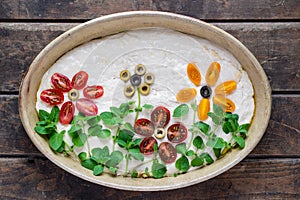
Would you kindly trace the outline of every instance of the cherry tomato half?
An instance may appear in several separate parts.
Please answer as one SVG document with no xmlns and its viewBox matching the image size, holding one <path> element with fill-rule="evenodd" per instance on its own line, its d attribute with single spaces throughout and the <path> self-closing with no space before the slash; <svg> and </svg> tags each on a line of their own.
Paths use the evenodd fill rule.
<svg viewBox="0 0 300 200">
<path fill-rule="evenodd" d="M 151 121 L 154 123 L 155 127 L 159 128 L 163 128 L 169 123 L 170 119 L 170 111 L 166 108 L 162 106 L 158 106 L 152 111 L 151 116 Z"/>
<path fill-rule="evenodd" d="M 151 137 L 147 137 L 143 139 L 139 146 L 141 153 L 143 153 L 145 155 L 150 155 L 154 153 L 154 145 L 158 143 L 157 142 L 155 138 Z"/>
<path fill-rule="evenodd" d="M 64 101 L 64 97 L 62 92 L 56 89 L 46 89 L 48 90 L 43 90 L 40 95 L 41 100 L 45 102 L 50 104 L 51 105 L 56 105 L 60 104 Z"/>
<path fill-rule="evenodd" d="M 177 124 L 173 124 L 168 128 L 167 133 L 167 137 L 169 141 L 175 143 L 179 143 L 185 140 L 187 137 L 188 132 L 186 128 L 183 124 L 179 123 L 175 123 Z"/>
<path fill-rule="evenodd" d="M 72 120 L 74 115 L 75 109 L 75 108 L 74 104 L 70 101 L 67 101 L 69 102 L 65 102 L 62 106 L 59 114 L 59 122 L 63 124 L 69 124 Z"/>
<path fill-rule="evenodd" d="M 144 136 L 148 137 L 152 135 L 154 132 L 154 127 L 153 123 L 149 120 L 144 118 L 140 118 L 142 119 L 139 119 L 135 122 L 134 129 L 136 133 L 141 135 Z"/>
<path fill-rule="evenodd" d="M 72 79 L 72 82 L 71 83 L 73 88 L 78 90 L 82 89 L 86 86 L 88 79 L 88 75 L 87 73 L 83 71 L 80 71 L 74 75 Z"/>
<path fill-rule="evenodd" d="M 81 98 L 76 101 L 76 108 L 81 112 L 88 116 L 93 116 L 98 114 L 98 108 L 96 104 L 92 101 L 86 98 Z"/>
<path fill-rule="evenodd" d="M 83 93 L 86 98 L 92 99 L 96 99 L 101 97 L 102 95 L 103 97 L 104 90 L 102 86 L 95 85 L 93 86 L 89 86 L 85 88 L 84 87 Z"/>
<path fill-rule="evenodd" d="M 67 92 L 71 90 L 72 89 L 71 82 L 69 79 L 69 78 L 62 74 L 58 73 L 54 73 L 51 77 L 51 81 L 55 89 L 57 89 L 63 92 Z"/>
<path fill-rule="evenodd" d="M 176 150 L 173 146 L 173 145 L 167 142 L 162 142 L 164 143 L 161 143 L 158 149 L 158 153 L 159 155 L 162 160 L 163 161 L 168 164 L 171 163 L 172 163 L 176 160 L 177 154 Z"/>
</svg>

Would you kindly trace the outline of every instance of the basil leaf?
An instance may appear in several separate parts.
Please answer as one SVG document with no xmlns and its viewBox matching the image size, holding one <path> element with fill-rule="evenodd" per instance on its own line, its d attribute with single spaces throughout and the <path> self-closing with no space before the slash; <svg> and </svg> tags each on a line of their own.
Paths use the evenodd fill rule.
<svg viewBox="0 0 300 200">
<path fill-rule="evenodd" d="M 90 158 L 87 159 L 81 162 L 81 165 L 86 168 L 92 170 L 93 170 L 96 165 L 97 167 L 97 163 L 93 160 Z"/>
<path fill-rule="evenodd" d="M 167 171 L 167 169 L 165 165 L 161 164 L 156 161 L 154 161 L 151 168 L 152 173 L 153 177 L 159 179 L 157 178 L 162 178 L 165 174 Z"/>
<path fill-rule="evenodd" d="M 143 107 L 144 108 L 149 110 L 154 108 L 154 106 L 149 104 L 144 104 Z"/>
<path fill-rule="evenodd" d="M 85 152 L 81 152 L 78 156 L 78 158 L 81 160 L 79 161 L 83 161 L 87 159 L 87 153 Z"/>
<path fill-rule="evenodd" d="M 193 145 L 198 149 L 204 149 L 205 146 L 203 140 L 200 136 L 196 136 L 193 141 Z"/>
<path fill-rule="evenodd" d="M 187 172 L 190 167 L 188 158 L 185 156 L 183 156 L 177 160 L 175 164 L 175 167 L 181 171 L 183 172 Z"/>
<path fill-rule="evenodd" d="M 201 166 L 205 163 L 204 162 L 203 158 L 201 158 L 198 156 L 196 156 L 191 162 L 191 166 L 195 167 L 197 166 Z"/>
<path fill-rule="evenodd" d="M 124 125 L 124 128 L 133 132 L 134 132 L 134 129 L 132 125 L 128 122 L 127 121 Z"/>
<path fill-rule="evenodd" d="M 185 115 L 189 112 L 189 108 L 187 104 L 182 104 L 178 106 L 178 108 L 177 106 L 173 112 L 173 117 L 180 117 Z"/>
<path fill-rule="evenodd" d="M 179 153 L 183 155 L 185 155 L 187 151 L 186 144 L 187 143 L 179 143 L 181 144 L 177 144 L 175 147 L 175 148 L 178 154 Z"/>
<path fill-rule="evenodd" d="M 43 110 L 39 110 L 39 113 L 38 113 L 40 121 L 45 121 L 49 119 L 50 117 L 50 115 L 47 111 Z"/>
<path fill-rule="evenodd" d="M 139 148 L 132 148 L 134 149 L 129 149 L 128 151 L 130 154 L 131 155 L 137 160 L 142 161 L 144 161 L 144 155 L 141 153 Z"/>
<path fill-rule="evenodd" d="M 49 116 L 49 120 L 53 122 L 57 123 L 59 119 L 59 115 L 60 111 L 58 107 L 59 106 L 54 106 L 51 111 L 50 115 Z"/>
<path fill-rule="evenodd" d="M 134 135 L 134 133 L 130 131 L 125 129 L 121 129 L 119 132 L 118 137 L 118 139 L 125 141 L 126 143 L 132 140 L 132 139 Z"/>
<path fill-rule="evenodd" d="M 104 169 L 103 165 L 96 165 L 93 169 L 93 175 L 97 176 L 102 174 L 104 170 Z"/>
<path fill-rule="evenodd" d="M 90 126 L 94 126 L 98 125 L 99 121 L 100 123 L 101 117 L 99 116 L 93 116 L 88 119 L 87 120 L 88 125 Z"/>
<path fill-rule="evenodd" d="M 106 145 L 103 149 L 99 148 L 96 148 L 92 149 L 92 159 L 98 163 L 104 164 L 110 159 L 109 154 L 109 150 L 107 146 Z"/>
<path fill-rule="evenodd" d="M 88 134 L 92 136 L 98 136 L 98 135 L 102 130 L 102 126 L 100 125 L 94 125 L 96 126 L 89 127 L 88 130 Z"/>
<path fill-rule="evenodd" d="M 233 135 L 233 137 L 239 146 L 240 148 L 244 148 L 245 146 L 245 142 L 244 138 L 236 136 L 237 135 Z"/>
<path fill-rule="evenodd" d="M 50 133 L 46 130 L 46 128 L 42 126 L 41 126 L 35 126 L 34 130 L 36 130 L 34 131 L 41 135 L 46 135 Z"/>
<path fill-rule="evenodd" d="M 87 137 L 84 133 L 79 133 L 81 134 L 76 135 L 78 136 L 72 137 L 72 141 L 75 146 L 80 147 L 84 146 L 85 141 L 86 143 Z"/>
<path fill-rule="evenodd" d="M 59 134 L 55 134 L 51 136 L 49 140 L 49 144 L 52 149 L 56 151 L 62 144 L 63 142 L 63 138 L 65 131 L 63 131 Z"/>
<path fill-rule="evenodd" d="M 194 127 L 199 129 L 200 131 L 206 135 L 208 135 L 208 134 L 210 130 L 210 125 L 207 124 L 201 121 L 194 123 L 193 127 L 194 125 Z"/>
<path fill-rule="evenodd" d="M 110 156 L 110 160 L 106 162 L 106 165 L 109 167 L 116 167 L 124 158 L 124 156 L 122 152 L 120 151 L 113 151 Z"/>
<path fill-rule="evenodd" d="M 219 117 L 223 118 L 224 114 L 224 112 L 222 108 L 218 105 L 217 104 L 213 104 L 213 112 Z"/>
</svg>

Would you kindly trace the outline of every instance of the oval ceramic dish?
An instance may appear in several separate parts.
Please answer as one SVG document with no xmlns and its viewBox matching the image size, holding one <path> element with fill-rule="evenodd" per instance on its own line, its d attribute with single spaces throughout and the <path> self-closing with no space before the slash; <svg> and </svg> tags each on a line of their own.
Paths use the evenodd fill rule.
<svg viewBox="0 0 300 200">
<path fill-rule="evenodd" d="M 204 22 L 188 17 L 170 13 L 147 11 L 139 11 L 135 12 L 128 12 L 109 15 L 92 20 L 75 27 L 61 35 L 44 48 L 32 63 L 20 87 L 19 104 L 19 110 L 23 125 L 28 135 L 37 148 L 49 159 L 58 166 L 72 174 L 91 182 L 110 187 L 127 190 L 148 191 L 153 191 L 174 189 L 184 187 L 205 181 L 214 177 L 226 171 L 238 163 L 250 153 L 261 139 L 267 127 L 271 111 L 271 90 L 266 76 L 262 68 L 251 52 L 236 39 L 222 30 Z M 246 141 L 246 147 L 241 150 L 234 150 L 211 165 L 187 173 L 176 177 L 167 177 L 160 179 L 156 179 L 150 178 L 146 179 L 125 177 L 120 176 L 116 177 L 106 174 L 99 176 L 94 176 L 91 171 L 82 167 L 79 162 L 53 153 L 50 148 L 47 141 L 34 131 L 35 124 L 39 120 L 36 110 L 36 96 L 42 78 L 45 72 L 63 55 L 76 47 L 94 39 L 138 28 L 145 28 L 147 27 L 159 27 L 166 28 L 195 36 L 213 42 L 229 51 L 239 62 L 247 73 L 253 85 L 254 91 L 255 110 L 253 118 Z"/>
</svg>

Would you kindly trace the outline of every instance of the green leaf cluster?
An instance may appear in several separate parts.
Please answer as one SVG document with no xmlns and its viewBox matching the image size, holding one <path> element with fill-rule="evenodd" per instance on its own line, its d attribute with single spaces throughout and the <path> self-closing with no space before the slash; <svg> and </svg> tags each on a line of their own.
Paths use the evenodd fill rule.
<svg viewBox="0 0 300 200">
<path fill-rule="evenodd" d="M 105 148 L 96 148 L 92 149 L 91 153 L 91 157 L 88 157 L 87 153 L 85 152 L 81 152 L 78 156 L 81 161 L 81 165 L 86 168 L 92 170 L 94 175 L 97 176 L 102 174 L 105 168 L 109 169 L 110 172 L 114 174 L 116 173 L 118 168 L 117 167 L 120 162 L 124 159 L 124 154 L 120 151 L 114 151 L 110 154 L 107 146 L 103 147 Z"/>
<path fill-rule="evenodd" d="M 180 105 L 174 109 L 173 113 L 173 117 L 181 117 L 187 114 L 188 114 L 189 110 L 189 106 L 186 104 L 182 104 Z"/>
<path fill-rule="evenodd" d="M 53 151 L 61 153 L 65 150 L 65 143 L 63 139 L 65 132 L 66 131 L 63 131 L 59 133 L 57 130 L 57 124 L 59 119 L 59 115 L 60 109 L 56 106 L 54 106 L 49 114 L 47 111 L 43 110 L 39 110 L 38 115 L 39 115 L 39 119 L 40 121 L 36 123 L 36 125 L 34 129 L 37 133 L 44 136 L 49 139 L 49 145 Z"/>
</svg>

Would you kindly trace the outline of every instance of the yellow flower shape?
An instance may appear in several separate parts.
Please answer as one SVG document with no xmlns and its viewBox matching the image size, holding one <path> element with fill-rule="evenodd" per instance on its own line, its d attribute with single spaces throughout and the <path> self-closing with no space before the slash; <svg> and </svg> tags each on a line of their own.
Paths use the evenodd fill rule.
<svg viewBox="0 0 300 200">
<path fill-rule="evenodd" d="M 212 92 L 211 86 L 212 88 L 218 80 L 220 73 L 221 67 L 218 62 L 213 62 L 209 67 L 206 73 L 205 80 L 207 85 L 202 86 L 200 89 L 200 94 L 203 98 L 200 101 L 198 107 L 198 116 L 199 120 L 206 120 L 208 117 L 208 113 L 210 110 L 210 99 Z M 235 105 L 231 99 L 225 97 L 230 94 L 237 88 L 237 83 L 233 80 L 228 81 L 224 82 L 215 87 L 214 92 L 213 103 L 218 105 L 226 112 L 233 112 L 235 109 Z M 197 87 L 199 87 L 201 82 L 201 74 L 197 66 L 193 63 L 189 63 L 187 67 L 187 73 L 188 77 L 193 84 Z M 183 103 L 188 102 L 194 99 L 197 94 L 197 90 L 194 88 L 184 88 L 177 93 L 176 97 L 177 101 Z"/>
</svg>

